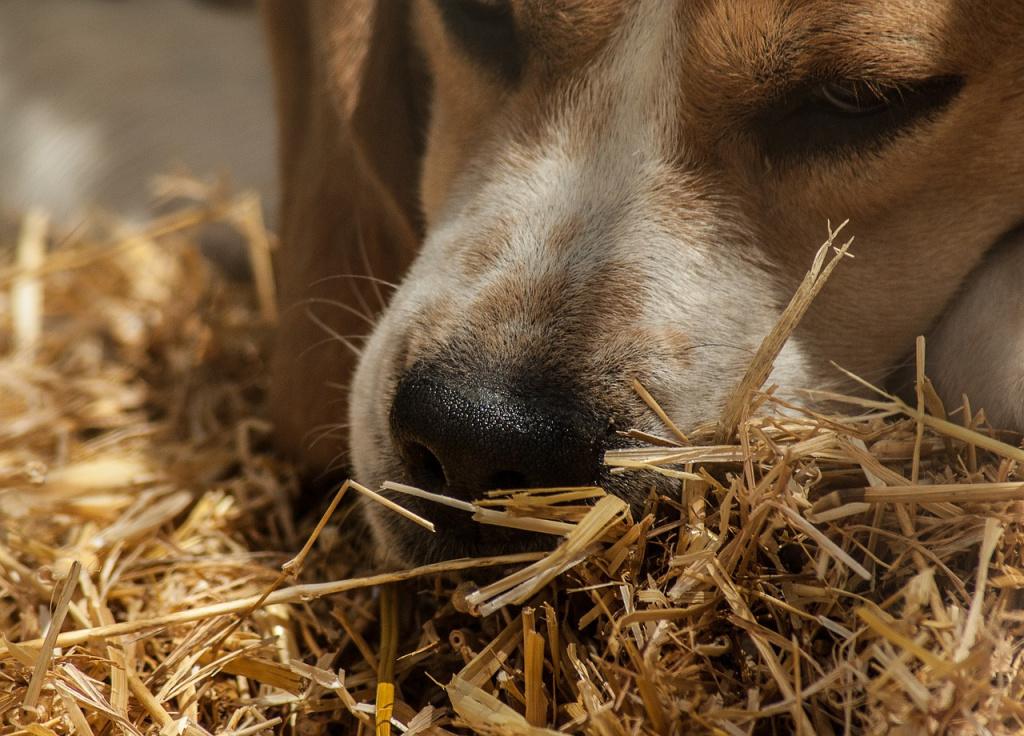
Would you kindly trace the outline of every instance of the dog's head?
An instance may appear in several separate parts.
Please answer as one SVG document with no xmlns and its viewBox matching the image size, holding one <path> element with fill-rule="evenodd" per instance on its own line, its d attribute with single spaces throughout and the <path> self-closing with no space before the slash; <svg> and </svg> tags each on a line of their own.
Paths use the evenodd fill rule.
<svg viewBox="0 0 1024 736">
<path fill-rule="evenodd" d="M 629 386 L 637 378 L 683 428 L 713 419 L 792 293 L 832 222 L 849 218 L 857 255 L 840 268 L 776 363 L 773 381 L 795 387 L 835 383 L 831 360 L 870 378 L 880 378 L 909 352 L 914 336 L 927 330 L 992 243 L 1024 218 L 1024 9 L 1019 0 L 936 0 L 925 2 L 818 0 L 420 0 L 379 3 L 310 1 L 302 22 L 315 50 L 300 73 L 315 76 L 333 101 L 327 133 L 301 141 L 286 127 L 285 167 L 297 177 L 349 176 L 377 196 L 359 211 L 328 198 L 285 206 L 286 231 L 341 212 L 362 220 L 367 252 L 394 252 L 396 243 L 422 242 L 418 255 L 363 348 L 350 397 L 350 439 L 356 474 L 366 482 L 396 479 L 470 499 L 496 487 L 599 483 L 635 502 L 648 488 L 601 472 L 600 455 L 627 426 L 658 431 L 660 424 Z M 433 540 L 391 517 L 378 519 L 380 538 L 401 557 L 438 558 L 523 543 L 500 535 L 481 538 L 474 526 L 425 506 L 416 509 L 441 524 Z M 287 367 L 309 395 L 321 395 L 338 366 Z M 331 273 L 331 261 L 313 261 L 285 276 L 303 286 Z M 317 171 L 336 162 L 309 152 L 333 139 L 346 172 Z M 311 94 L 303 112 L 284 98 L 286 116 L 319 116 Z M 299 232 L 290 245 L 308 254 L 325 248 Z M 286 96 L 305 80 L 278 75 Z M 284 364 L 294 363 L 296 350 L 286 347 Z"/>
</svg>

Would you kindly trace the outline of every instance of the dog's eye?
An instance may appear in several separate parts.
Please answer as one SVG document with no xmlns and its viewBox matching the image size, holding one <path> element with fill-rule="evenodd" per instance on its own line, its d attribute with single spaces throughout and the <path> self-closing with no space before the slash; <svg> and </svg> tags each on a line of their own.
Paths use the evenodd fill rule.
<svg viewBox="0 0 1024 736">
<path fill-rule="evenodd" d="M 822 104 L 830 106 L 838 114 L 856 116 L 872 114 L 884 110 L 888 103 L 885 90 L 873 88 L 862 81 L 831 81 L 820 84 L 814 91 L 814 95 L 819 99 Z"/>
<path fill-rule="evenodd" d="M 472 59 L 510 84 L 517 82 L 520 76 L 522 67 L 521 49 L 514 15 L 507 0 L 436 0 L 447 31 L 464 52 Z"/>
<path fill-rule="evenodd" d="M 954 99 L 963 85 L 962 77 L 936 77 L 916 82 L 882 84 L 859 80 L 831 80 L 814 84 L 800 92 L 788 95 L 760 118 L 757 126 L 768 153 L 774 160 L 850 151 L 879 146 L 911 126 L 934 117 Z"/>
</svg>

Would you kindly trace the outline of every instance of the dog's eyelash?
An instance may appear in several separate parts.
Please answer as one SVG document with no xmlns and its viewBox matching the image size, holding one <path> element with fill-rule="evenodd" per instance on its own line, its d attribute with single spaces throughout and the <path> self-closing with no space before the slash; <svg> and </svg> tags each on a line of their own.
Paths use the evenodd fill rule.
<svg viewBox="0 0 1024 736">
<path fill-rule="evenodd" d="M 786 95 L 758 117 L 755 126 L 767 154 L 775 161 L 827 154 L 838 154 L 877 147 L 911 126 L 934 117 L 953 101 L 964 84 L 962 77 L 942 76 L 914 82 L 880 83 L 863 80 L 828 80 L 806 85 L 801 90 Z"/>
<path fill-rule="evenodd" d="M 463 52 L 508 84 L 513 85 L 519 80 L 522 69 L 522 49 L 514 15 L 506 0 L 435 0 L 447 31 Z"/>
</svg>

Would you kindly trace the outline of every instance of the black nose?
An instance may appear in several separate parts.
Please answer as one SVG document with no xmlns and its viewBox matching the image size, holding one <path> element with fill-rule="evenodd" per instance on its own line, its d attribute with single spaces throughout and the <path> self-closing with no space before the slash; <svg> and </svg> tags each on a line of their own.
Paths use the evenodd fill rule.
<svg viewBox="0 0 1024 736">
<path fill-rule="evenodd" d="M 507 382 L 479 380 L 416 366 L 399 382 L 390 414 L 392 438 L 412 482 L 422 488 L 466 500 L 479 499 L 487 490 L 498 489 L 587 485 L 598 482 L 605 430 L 594 414 L 586 411 L 570 392 L 540 387 L 517 387 Z"/>
</svg>

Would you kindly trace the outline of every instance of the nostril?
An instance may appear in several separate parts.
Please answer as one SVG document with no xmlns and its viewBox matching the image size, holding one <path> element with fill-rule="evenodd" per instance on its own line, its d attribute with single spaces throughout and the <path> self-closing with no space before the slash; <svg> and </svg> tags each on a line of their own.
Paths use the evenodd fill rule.
<svg viewBox="0 0 1024 736">
<path fill-rule="evenodd" d="M 503 470 L 493 473 L 489 478 L 487 484 L 487 490 L 497 490 L 522 489 L 529 488 L 531 484 L 523 473 L 510 470 Z"/>
<path fill-rule="evenodd" d="M 447 482 L 443 466 L 435 454 L 423 444 L 411 442 L 405 448 L 407 467 L 412 477 L 413 482 L 422 489 L 434 492 L 442 492 Z"/>
</svg>

